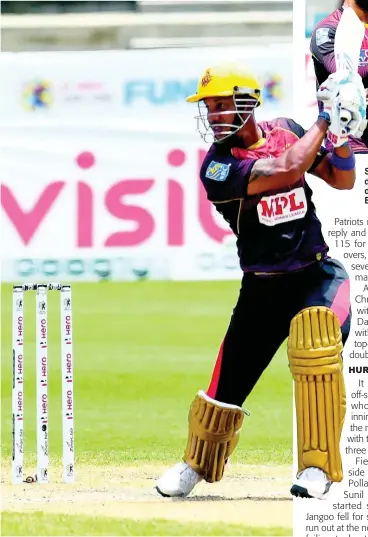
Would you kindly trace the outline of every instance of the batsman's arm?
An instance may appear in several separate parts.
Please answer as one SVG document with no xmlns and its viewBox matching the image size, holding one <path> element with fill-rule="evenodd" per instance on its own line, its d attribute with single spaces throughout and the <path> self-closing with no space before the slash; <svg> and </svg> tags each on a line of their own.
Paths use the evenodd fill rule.
<svg viewBox="0 0 368 537">
<path fill-rule="evenodd" d="M 318 165 L 311 173 L 323 180 L 333 188 L 341 190 L 351 190 L 354 186 L 356 177 L 355 162 L 355 156 L 348 144 L 343 146 L 337 148 L 336 147 L 332 153 L 328 153 Z"/>
<path fill-rule="evenodd" d="M 250 175 L 247 191 L 248 196 L 254 195 L 293 184 L 299 180 L 305 172 L 311 168 L 316 158 L 328 130 L 328 124 L 326 120 L 319 117 L 315 124 L 290 148 L 277 158 L 264 159 L 260 159 L 255 162 Z"/>
</svg>

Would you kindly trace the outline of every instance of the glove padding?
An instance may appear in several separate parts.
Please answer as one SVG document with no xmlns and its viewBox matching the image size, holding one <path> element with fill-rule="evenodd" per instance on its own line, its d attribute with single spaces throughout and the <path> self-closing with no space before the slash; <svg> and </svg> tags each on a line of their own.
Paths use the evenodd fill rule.
<svg viewBox="0 0 368 537">
<path fill-rule="evenodd" d="M 339 87 L 342 82 L 344 84 L 350 81 L 352 74 L 350 71 L 341 70 L 336 72 L 329 75 L 329 76 L 319 87 L 316 94 L 317 99 L 323 103 L 323 112 L 329 113 L 332 109 L 333 103 L 335 99 L 339 92 Z"/>
<path fill-rule="evenodd" d="M 340 120 L 342 124 L 345 124 L 350 135 L 355 136 L 360 127 L 360 123 L 366 120 L 366 94 L 361 77 L 357 74 L 357 83 L 353 82 L 349 82 L 340 86 L 340 89 L 338 99 L 340 103 Z"/>
<path fill-rule="evenodd" d="M 367 120 L 362 120 L 357 131 L 354 136 L 357 138 L 361 139 L 363 135 L 368 126 L 368 120 L 366 119 Z"/>
<path fill-rule="evenodd" d="M 365 123 L 358 103 L 354 102 L 354 98 L 351 96 L 355 89 L 351 84 L 347 84 L 341 88 L 339 96 L 335 100 L 331 109 L 331 121 L 327 133 L 327 139 L 331 142 L 334 147 L 339 147 L 347 143 L 349 136 L 356 136 L 364 127 Z M 365 109 L 364 111 L 364 118 L 365 116 Z"/>
<path fill-rule="evenodd" d="M 366 127 L 366 92 L 363 85 L 362 80 L 358 73 L 354 73 L 350 71 L 341 70 L 330 75 L 326 81 L 322 83 L 317 93 L 317 99 L 322 101 L 324 111 L 328 116 L 330 120 L 330 124 L 327 137 L 336 148 L 348 142 L 348 136 L 353 136 L 362 135 Z"/>
</svg>

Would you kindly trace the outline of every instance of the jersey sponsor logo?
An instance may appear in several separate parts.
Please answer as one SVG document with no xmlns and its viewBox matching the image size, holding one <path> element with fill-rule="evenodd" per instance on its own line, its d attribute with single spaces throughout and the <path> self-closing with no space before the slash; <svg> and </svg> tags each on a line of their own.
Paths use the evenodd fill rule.
<svg viewBox="0 0 368 537">
<path fill-rule="evenodd" d="M 316 30 L 316 43 L 318 47 L 326 43 L 331 41 L 329 34 L 330 28 L 326 27 L 322 28 L 320 28 Z"/>
<path fill-rule="evenodd" d="M 206 177 L 213 180 L 222 182 L 225 181 L 229 174 L 231 164 L 225 164 L 214 161 L 211 161 L 206 171 Z"/>
<path fill-rule="evenodd" d="M 364 67 L 368 66 L 368 49 L 361 49 L 359 59 L 359 65 L 360 67 Z"/>
<path fill-rule="evenodd" d="M 269 226 L 273 226 L 294 220 L 304 218 L 307 211 L 307 202 L 304 190 L 301 186 L 289 192 L 268 196 L 263 196 L 257 206 L 257 210 L 260 223 Z"/>
</svg>

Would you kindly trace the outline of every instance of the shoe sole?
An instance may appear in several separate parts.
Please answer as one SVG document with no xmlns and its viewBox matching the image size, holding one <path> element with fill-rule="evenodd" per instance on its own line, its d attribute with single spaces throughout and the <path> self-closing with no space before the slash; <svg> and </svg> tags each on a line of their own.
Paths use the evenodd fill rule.
<svg viewBox="0 0 368 537">
<path fill-rule="evenodd" d="M 327 490 L 326 490 L 324 494 L 317 494 L 313 496 L 312 496 L 306 488 L 299 485 L 294 484 L 291 488 L 290 491 L 291 495 L 296 497 L 303 498 L 311 498 L 323 500 L 327 499 L 328 494 L 330 486 Z"/>
<path fill-rule="evenodd" d="M 309 494 L 307 489 L 298 485 L 293 485 L 291 489 L 290 490 L 291 495 L 302 498 L 311 498 L 313 497 Z"/>
<path fill-rule="evenodd" d="M 155 487 L 155 488 L 158 493 L 163 497 L 171 498 L 174 497 L 185 497 L 185 495 L 184 494 L 176 495 L 170 495 L 165 493 L 160 490 L 158 486 Z"/>
</svg>

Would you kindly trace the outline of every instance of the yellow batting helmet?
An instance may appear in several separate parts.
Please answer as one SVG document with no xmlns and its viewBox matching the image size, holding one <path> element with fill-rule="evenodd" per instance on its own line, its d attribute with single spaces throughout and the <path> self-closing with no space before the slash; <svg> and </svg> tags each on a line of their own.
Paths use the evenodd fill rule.
<svg viewBox="0 0 368 537">
<path fill-rule="evenodd" d="M 240 64 L 224 63 L 213 67 L 207 68 L 200 78 L 196 94 L 187 97 L 186 102 L 198 104 L 199 115 L 195 117 L 197 124 L 197 130 L 205 141 L 211 141 L 217 143 L 222 143 L 241 129 L 253 115 L 254 109 L 260 105 L 261 89 L 259 81 L 252 71 Z M 205 101 L 208 98 L 220 98 L 222 97 L 231 97 L 233 102 L 233 109 L 228 107 L 222 111 L 210 112 Z"/>
<path fill-rule="evenodd" d="M 193 103 L 198 102 L 209 97 L 219 97 L 232 96 L 236 93 L 241 94 L 246 94 L 257 100 L 259 104 L 261 89 L 259 81 L 253 72 L 240 64 L 228 63 L 223 63 L 206 69 L 202 75 L 198 84 L 197 93 L 188 97 L 185 101 Z"/>
</svg>

